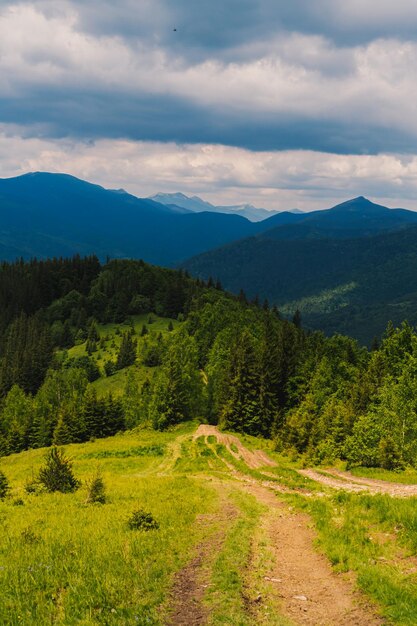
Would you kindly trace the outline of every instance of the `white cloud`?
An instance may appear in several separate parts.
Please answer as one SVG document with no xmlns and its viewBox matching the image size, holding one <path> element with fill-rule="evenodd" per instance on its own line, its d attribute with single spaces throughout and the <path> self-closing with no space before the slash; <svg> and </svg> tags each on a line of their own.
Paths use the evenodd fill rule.
<svg viewBox="0 0 417 626">
<path fill-rule="evenodd" d="M 94 143 L 43 140 L 34 138 L 24 139 L 15 134 L 17 129 L 3 129 L 0 135 L 0 159 L 3 177 L 18 175 L 30 171 L 46 171 L 65 172 L 111 188 L 123 188 L 139 196 L 146 196 L 161 191 L 182 191 L 188 194 L 199 194 L 217 204 L 233 204 L 249 202 L 259 206 L 284 210 L 295 207 L 307 210 L 325 208 L 354 196 L 365 195 L 390 206 L 401 206 L 417 210 L 417 156 L 385 155 L 369 156 L 335 155 L 303 151 L 253 152 L 237 148 L 211 145 L 183 145 L 112 140 L 101 140 Z"/>
</svg>

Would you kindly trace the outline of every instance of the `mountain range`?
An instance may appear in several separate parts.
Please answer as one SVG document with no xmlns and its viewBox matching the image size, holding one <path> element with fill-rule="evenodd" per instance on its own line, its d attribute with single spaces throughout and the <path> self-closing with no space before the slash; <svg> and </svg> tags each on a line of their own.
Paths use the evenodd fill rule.
<svg viewBox="0 0 417 626">
<path fill-rule="evenodd" d="M 236 214 L 197 210 L 206 204 L 197 197 L 187 199 L 195 204 L 193 209 L 174 203 L 157 202 L 150 198 L 139 198 L 121 190 L 110 190 L 64 174 L 32 173 L 14 178 L 0 179 L 0 259 L 64 256 L 95 253 L 101 258 L 141 258 L 157 265 L 180 266 L 199 277 L 220 279 L 224 287 L 237 293 L 242 287 L 249 297 L 268 298 L 271 304 L 276 304 L 284 315 L 290 316 L 298 307 L 307 327 L 323 329 L 326 333 L 341 332 L 350 334 L 365 342 L 382 333 L 389 318 L 398 324 L 405 318 L 417 324 L 417 213 L 404 209 L 389 209 L 360 196 L 329 209 L 309 213 L 283 212 L 268 215 L 267 219 L 255 222 Z"/>
<path fill-rule="evenodd" d="M 224 206 L 217 206 L 203 200 L 197 196 L 189 197 L 180 192 L 175 193 L 159 193 L 149 198 L 152 200 L 161 203 L 167 206 L 181 208 L 193 212 L 212 212 L 239 215 L 253 222 L 261 221 L 273 216 L 280 212 L 255 207 L 251 204 L 247 204 Z M 299 213 L 299 210 L 293 209 L 291 212 Z"/>
<path fill-rule="evenodd" d="M 12 260 L 19 256 L 24 258 L 96 253 L 100 258 L 113 257 L 142 258 L 155 264 L 172 265 L 199 253 L 237 239 L 258 233 L 264 228 L 273 226 L 274 222 L 263 227 L 240 216 L 209 212 L 195 213 L 134 196 L 122 190 L 112 191 L 65 174 L 31 173 L 16 178 L 0 179 L 0 258 Z M 280 213 L 279 219 L 285 221 L 285 216 Z"/>
</svg>

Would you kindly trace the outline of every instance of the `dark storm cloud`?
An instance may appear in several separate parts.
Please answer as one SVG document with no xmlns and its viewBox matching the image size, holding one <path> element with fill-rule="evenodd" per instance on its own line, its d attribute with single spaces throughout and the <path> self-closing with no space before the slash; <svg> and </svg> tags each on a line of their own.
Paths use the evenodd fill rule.
<svg viewBox="0 0 417 626">
<path fill-rule="evenodd" d="M 68 93 L 64 96 L 47 90 L 40 90 L 31 93 L 30 99 L 0 99 L 0 108 L 3 122 L 26 127 L 26 135 L 56 138 L 74 137 L 79 140 L 97 140 L 103 137 L 116 139 L 122 137 L 137 140 L 164 142 L 222 144 L 257 151 L 292 150 L 300 149 L 339 154 L 366 154 L 382 152 L 394 152 L 415 153 L 415 140 L 409 133 L 391 132 L 377 125 L 352 125 L 348 123 L 319 120 L 312 120 L 307 117 L 284 116 L 280 118 L 262 115 L 239 119 L 234 116 L 202 107 L 198 108 L 178 98 L 149 96 L 137 97 L 125 97 L 120 100 L 117 95 L 76 92 Z M 28 117 L 32 122 L 27 125 Z"/>
<path fill-rule="evenodd" d="M 417 126 L 414 113 L 417 49 L 417 3 L 413 0 L 349 0 L 221 0 L 200 1 L 178 0 L 115 0 L 64 1 L 36 0 L 24 3 L 0 2 L 0 123 L 15 124 L 44 137 L 108 138 L 224 144 L 258 150 L 302 149 L 347 154 L 363 154 L 383 152 L 414 152 L 417 144 Z"/>
<path fill-rule="evenodd" d="M 415 0 L 305 0 L 200 0 L 193 2 L 186 0 L 143 0 L 139 2 L 132 0 L 119 0 L 116 4 L 111 0 L 92 0 L 88 2 L 74 0 L 73 5 L 78 7 L 81 27 L 97 34 L 118 34 L 122 36 L 144 37 L 150 40 L 157 38 L 169 47 L 182 47 L 186 53 L 201 49 L 219 54 L 230 48 L 268 39 L 283 31 L 322 35 L 332 40 L 338 45 L 350 45 L 363 44 L 378 38 L 417 39 L 417 8 Z"/>
</svg>

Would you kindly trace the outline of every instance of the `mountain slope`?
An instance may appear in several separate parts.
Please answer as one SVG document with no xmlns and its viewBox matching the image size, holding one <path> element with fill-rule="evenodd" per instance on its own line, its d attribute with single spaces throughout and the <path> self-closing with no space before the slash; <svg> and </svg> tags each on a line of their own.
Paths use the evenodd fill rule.
<svg viewBox="0 0 417 626">
<path fill-rule="evenodd" d="M 100 256 L 142 258 L 150 262 L 162 264 L 171 264 L 214 247 L 253 234 L 255 225 L 240 216 L 209 213 L 197 214 L 166 206 L 149 199 L 141 199 L 122 191 L 111 191 L 65 174 L 33 173 L 14 178 L 0 180 L 0 253 L 3 259 L 13 259 L 20 255 L 25 258 L 95 253 Z"/>
<path fill-rule="evenodd" d="M 392 209 L 376 204 L 361 196 L 338 205 L 330 209 L 317 211 L 302 215 L 297 214 L 298 218 L 294 224 L 282 226 L 268 232 L 267 237 L 275 239 L 335 238 L 354 238 L 374 235 L 380 232 L 396 230 L 417 223 L 417 212 L 401 209 Z"/>
<path fill-rule="evenodd" d="M 375 335 L 380 335 L 391 318 L 396 324 L 407 318 L 413 323 L 417 323 L 417 225 L 395 232 L 354 239 L 316 239 L 277 240 L 269 237 L 270 232 L 238 242 L 189 260 L 183 265 L 194 275 L 204 277 L 212 276 L 220 279 L 226 288 L 237 293 L 242 287 L 250 297 L 258 295 L 277 305 L 284 314 L 291 314 L 299 307 L 306 325 L 323 330 L 328 333 L 339 332 L 347 333 L 365 342 L 370 342 Z"/>
</svg>

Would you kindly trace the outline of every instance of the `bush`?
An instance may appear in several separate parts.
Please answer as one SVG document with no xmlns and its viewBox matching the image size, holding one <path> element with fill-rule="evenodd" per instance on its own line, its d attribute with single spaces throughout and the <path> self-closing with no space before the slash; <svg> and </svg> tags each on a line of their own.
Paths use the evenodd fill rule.
<svg viewBox="0 0 417 626">
<path fill-rule="evenodd" d="M 35 479 L 31 478 L 33 479 L 27 481 L 24 487 L 25 492 L 28 494 L 36 494 L 42 491 L 42 487 L 39 482 Z"/>
<path fill-rule="evenodd" d="M 45 457 L 46 463 L 39 473 L 38 480 L 45 487 L 48 492 L 60 492 L 65 493 L 72 492 L 78 489 L 80 485 L 79 481 L 75 477 L 72 470 L 72 462 L 64 454 L 64 450 L 56 447 L 52 447 Z"/>
<path fill-rule="evenodd" d="M 159 524 L 153 517 L 151 513 L 146 512 L 142 509 L 137 509 L 139 510 L 134 511 L 128 520 L 128 525 L 131 530 L 142 530 L 144 531 L 155 530 L 159 528 Z"/>
<path fill-rule="evenodd" d="M 7 495 L 10 490 L 10 488 L 8 480 L 4 473 L 0 470 L 0 500 L 4 499 Z"/>
<path fill-rule="evenodd" d="M 94 503 L 104 504 L 106 501 L 106 497 L 104 480 L 100 474 L 97 474 L 92 480 L 88 487 L 88 493 L 86 502 L 89 504 L 96 504 Z"/>
</svg>

